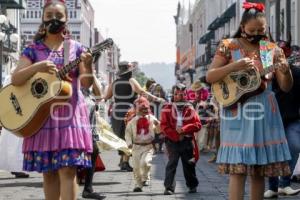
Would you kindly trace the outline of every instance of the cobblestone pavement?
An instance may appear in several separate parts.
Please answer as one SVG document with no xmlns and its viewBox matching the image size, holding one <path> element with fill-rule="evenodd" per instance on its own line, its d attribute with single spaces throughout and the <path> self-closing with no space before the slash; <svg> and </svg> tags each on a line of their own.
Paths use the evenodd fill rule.
<svg viewBox="0 0 300 200">
<path fill-rule="evenodd" d="M 119 171 L 118 164 L 119 159 L 115 151 L 101 153 L 101 156 L 106 166 L 106 171 L 95 173 L 94 184 L 94 190 L 98 192 L 102 192 L 108 197 L 105 199 L 132 200 L 162 200 L 174 199 L 201 200 L 222 200 L 227 198 L 228 177 L 219 175 L 216 170 L 217 166 L 214 164 L 206 163 L 210 155 L 202 153 L 200 160 L 197 165 L 197 175 L 200 183 L 198 187 L 198 193 L 194 194 L 188 194 L 183 175 L 181 164 L 179 166 L 177 170 L 175 195 L 169 196 L 164 196 L 163 193 L 164 190 L 163 183 L 165 167 L 167 160 L 164 154 L 155 155 L 153 160 L 152 175 L 152 180 L 150 186 L 144 187 L 142 193 L 133 193 L 133 180 L 132 173 Z M 39 200 L 43 199 L 42 178 L 40 174 L 34 173 L 30 173 L 30 178 L 24 179 L 15 179 L 9 172 L 0 171 L 0 200 Z M 279 199 L 295 200 L 300 198 L 300 193 L 298 196 L 290 197 L 280 197 Z M 246 195 L 245 199 L 249 199 L 249 186 L 247 183 L 246 191 Z M 293 184 L 293 188 L 300 188 L 300 184 Z M 79 193 L 80 191 L 79 197 L 81 197 L 82 186 L 80 186 Z"/>
</svg>

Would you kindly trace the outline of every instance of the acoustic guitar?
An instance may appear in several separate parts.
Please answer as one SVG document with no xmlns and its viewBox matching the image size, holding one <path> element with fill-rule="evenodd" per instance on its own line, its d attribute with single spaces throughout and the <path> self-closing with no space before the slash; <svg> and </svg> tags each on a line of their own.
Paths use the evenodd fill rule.
<svg viewBox="0 0 300 200">
<path fill-rule="evenodd" d="M 265 68 L 261 71 L 259 71 L 255 68 L 251 68 L 230 73 L 226 76 L 220 81 L 213 83 L 211 88 L 213 94 L 220 106 L 225 107 L 229 107 L 234 105 L 239 102 L 243 102 L 247 100 L 251 96 L 259 94 L 265 90 L 265 85 L 263 82 L 262 77 L 271 72 L 281 65 L 271 65 Z M 289 64 L 295 61 L 298 58 L 289 58 L 287 60 Z"/>
<path fill-rule="evenodd" d="M 81 61 L 81 58 L 79 57 L 65 66 L 55 73 L 51 74 L 38 72 L 21 86 L 14 86 L 10 84 L 4 87 L 0 91 L 0 124 L 5 128 L 12 132 L 19 137 L 29 137 L 33 135 L 41 128 L 48 118 L 50 114 L 52 106 L 68 101 L 72 95 L 72 87 L 71 83 L 65 80 L 66 76 L 72 69 L 76 68 Z M 99 56 L 101 52 L 113 45 L 113 41 L 110 38 L 94 46 L 88 50 L 92 55 L 94 57 Z"/>
</svg>

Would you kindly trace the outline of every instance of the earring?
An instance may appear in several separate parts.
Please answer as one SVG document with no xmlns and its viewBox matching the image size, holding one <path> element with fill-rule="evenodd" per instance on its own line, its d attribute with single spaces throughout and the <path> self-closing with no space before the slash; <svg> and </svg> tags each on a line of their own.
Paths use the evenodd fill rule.
<svg viewBox="0 0 300 200">
<path fill-rule="evenodd" d="M 39 30 L 39 34 L 44 35 L 46 34 L 46 27 L 44 23 L 43 28 L 42 26 Z"/>
<path fill-rule="evenodd" d="M 242 31 L 241 35 L 244 39 L 245 38 L 247 37 L 244 31 L 243 33 Z"/>
</svg>

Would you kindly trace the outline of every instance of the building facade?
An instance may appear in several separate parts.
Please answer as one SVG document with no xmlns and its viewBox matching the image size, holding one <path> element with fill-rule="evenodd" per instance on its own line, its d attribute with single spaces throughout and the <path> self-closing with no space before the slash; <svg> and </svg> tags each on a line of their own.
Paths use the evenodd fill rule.
<svg viewBox="0 0 300 200">
<path fill-rule="evenodd" d="M 84 45 L 88 47 L 92 46 L 94 43 L 94 10 L 89 1 L 90 0 L 66 0 L 66 4 L 68 9 L 68 16 L 69 20 L 68 24 L 68 28 L 70 31 L 72 38 L 80 42 Z M 21 22 L 21 32 L 23 37 L 23 41 L 31 42 L 38 29 L 39 26 L 42 22 L 43 7 L 45 3 L 45 0 L 27 0 L 27 7 L 25 11 L 22 15 Z"/>
<path fill-rule="evenodd" d="M 287 39 L 290 33 L 292 37 L 292 45 L 300 45 L 300 2 L 297 0 L 266 0 L 266 7 L 267 17 L 270 27 L 271 34 L 274 39 L 277 40 L 287 40 Z"/>
<path fill-rule="evenodd" d="M 10 74 L 12 70 L 16 66 L 19 55 L 21 43 L 20 36 L 20 16 L 26 6 L 26 2 L 23 0 L 14 0 L 8 1 L 4 0 L 0 0 L 0 13 L 5 21 L 4 23 L 0 24 L 0 34 L 4 36 L 0 42 L 0 85 L 1 85 Z"/>
</svg>

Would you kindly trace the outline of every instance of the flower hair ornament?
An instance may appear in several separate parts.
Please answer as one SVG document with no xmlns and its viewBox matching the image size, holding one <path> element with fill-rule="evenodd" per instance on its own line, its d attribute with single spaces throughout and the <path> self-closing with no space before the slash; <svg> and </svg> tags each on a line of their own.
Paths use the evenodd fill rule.
<svg viewBox="0 0 300 200">
<path fill-rule="evenodd" d="M 257 3 L 245 2 L 243 3 L 243 7 L 245 10 L 249 10 L 253 8 L 254 9 L 260 12 L 264 12 L 265 10 L 265 5 L 262 3 Z"/>
</svg>

